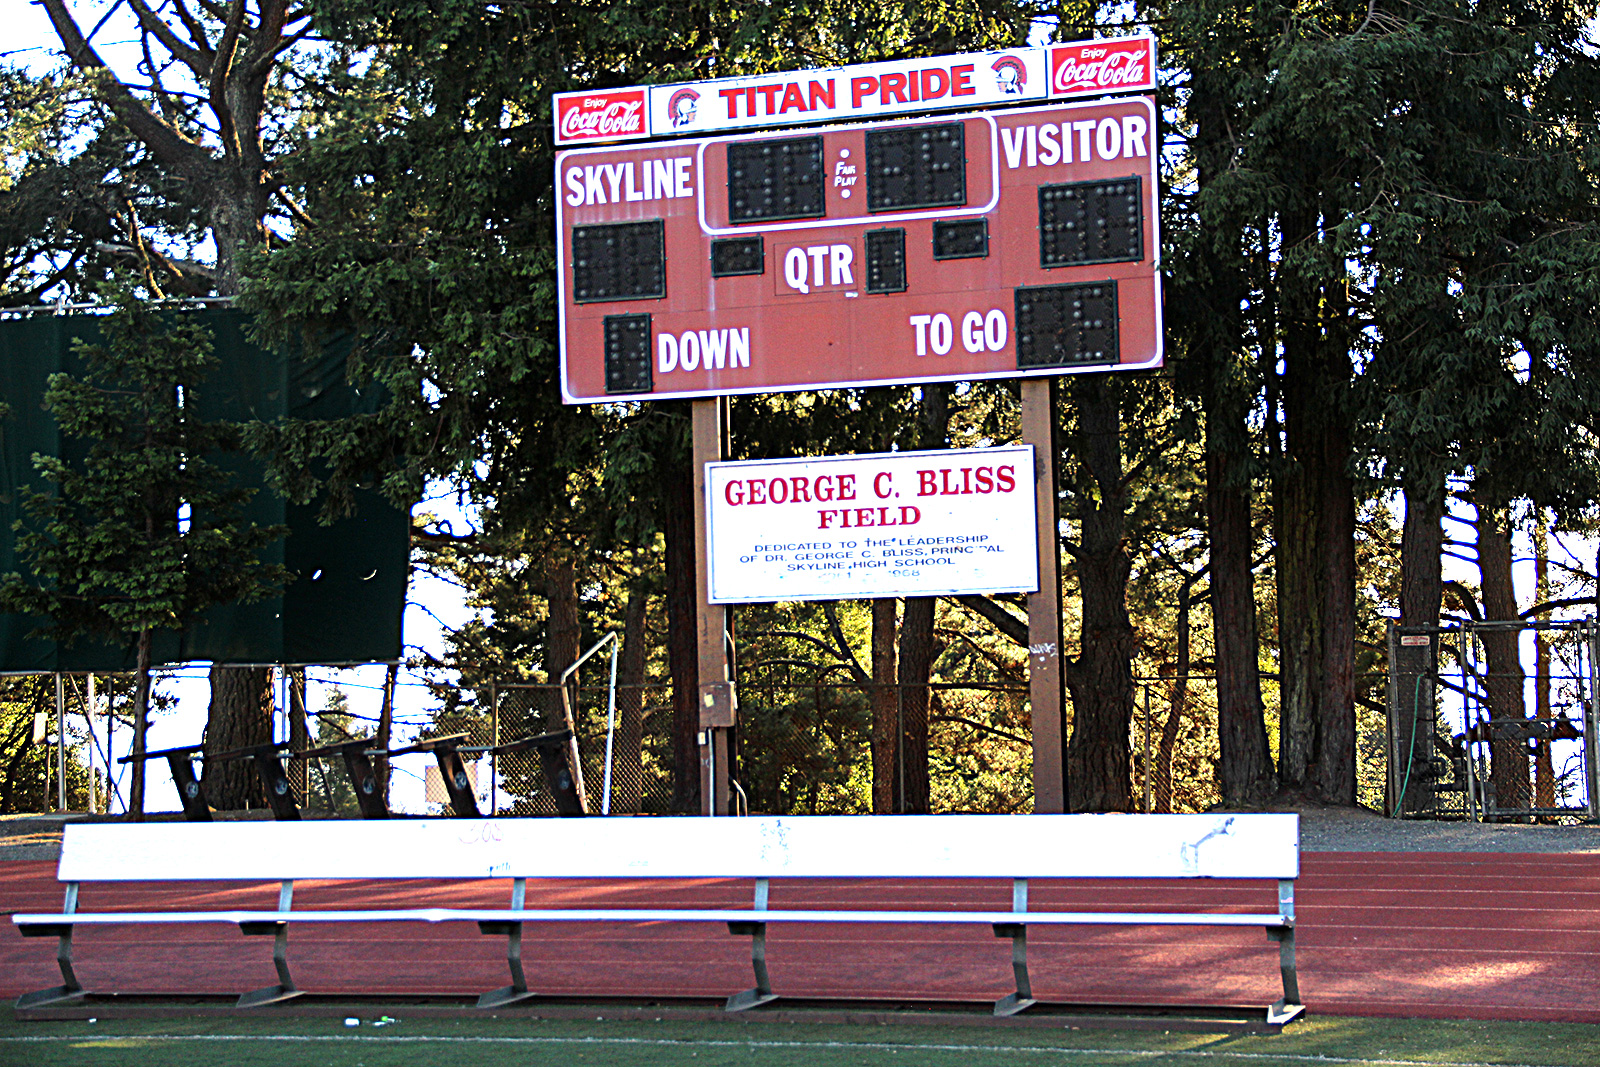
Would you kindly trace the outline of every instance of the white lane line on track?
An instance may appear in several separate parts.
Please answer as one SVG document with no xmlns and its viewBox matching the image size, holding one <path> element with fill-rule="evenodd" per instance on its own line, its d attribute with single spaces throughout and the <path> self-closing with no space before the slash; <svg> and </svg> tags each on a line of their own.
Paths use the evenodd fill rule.
<svg viewBox="0 0 1600 1067">
<path fill-rule="evenodd" d="M 560 1045 L 735 1048 L 795 1050 L 813 1048 L 841 1050 L 910 1051 L 920 1050 L 971 1053 L 1053 1054 L 1064 1056 L 1120 1056 L 1150 1059 L 1165 1057 L 1243 1060 L 1382 1067 L 1557 1067 L 1548 1065 L 1439 1060 L 1411 1060 L 1340 1057 L 1311 1054 L 1237 1052 L 1226 1050 L 1181 1049 L 1171 1050 L 871 1042 L 658 1039 L 640 1038 L 440 1036 L 410 1035 L 214 1035 L 128 1034 L 99 1036 L 95 1035 L 0 1036 L 0 1044 L 76 1043 L 93 1045 L 142 1041 L 178 1043 L 189 1042 L 261 1042 L 332 1043 Z"/>
</svg>

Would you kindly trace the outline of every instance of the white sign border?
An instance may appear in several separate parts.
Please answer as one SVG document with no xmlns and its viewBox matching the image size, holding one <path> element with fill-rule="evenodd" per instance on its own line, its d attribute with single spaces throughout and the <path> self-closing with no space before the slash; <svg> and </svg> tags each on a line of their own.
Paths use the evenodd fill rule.
<svg viewBox="0 0 1600 1067">
<path fill-rule="evenodd" d="M 706 541 L 704 562 L 706 567 L 705 591 L 708 603 L 715 605 L 774 603 L 802 603 L 915 596 L 949 596 L 1023 592 L 1037 592 L 1039 584 L 1037 517 L 1037 458 L 1033 444 L 1014 443 L 985 447 L 819 456 L 804 456 L 765 460 L 727 460 L 706 462 L 702 506 L 705 510 Z M 1013 584 L 980 587 L 974 586 L 928 588 L 878 593 L 859 593 L 847 595 L 779 597 L 763 596 L 735 597 L 714 597 L 716 585 L 712 470 L 718 468 L 770 468 L 797 464 L 855 460 L 910 459 L 916 457 L 955 456 L 967 458 L 1005 453 L 1026 454 L 1030 476 L 1025 482 L 1031 500 L 1028 514 L 1034 519 L 1025 548 L 1032 553 L 1034 577 L 1032 589 L 1019 589 Z M 1020 490 L 1024 480 L 1018 479 Z"/>
</svg>

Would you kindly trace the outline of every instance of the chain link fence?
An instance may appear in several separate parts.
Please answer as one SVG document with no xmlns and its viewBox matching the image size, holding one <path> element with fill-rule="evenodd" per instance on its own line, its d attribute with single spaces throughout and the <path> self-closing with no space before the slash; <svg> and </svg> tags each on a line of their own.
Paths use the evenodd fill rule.
<svg viewBox="0 0 1600 1067">
<path fill-rule="evenodd" d="M 742 793 L 740 808 L 765 814 L 868 813 L 873 810 L 873 685 L 746 680 L 739 685 L 739 726 L 735 732 L 733 777 Z M 1032 810 L 1031 714 L 1027 687 L 1016 683 L 963 682 L 919 687 L 892 687 L 895 746 L 891 811 L 1024 812 Z M 1476 783 L 1476 805 L 1496 816 L 1508 813 L 1494 775 L 1496 715 L 1480 715 L 1471 772 L 1466 765 L 1459 706 L 1488 707 L 1483 670 L 1470 667 L 1462 684 L 1455 651 L 1446 654 L 1444 676 L 1417 684 L 1415 672 L 1398 671 L 1391 687 L 1391 714 L 1360 707 L 1357 717 L 1358 800 L 1377 811 L 1402 793 L 1407 814 L 1464 818 L 1469 812 L 1468 777 Z M 673 800 L 671 686 L 617 686 L 594 685 L 568 689 L 588 811 L 618 814 L 668 814 Z M 1215 683 L 1209 676 L 1137 679 L 1129 740 L 1132 811 L 1201 812 L 1218 802 Z M 107 716 L 105 695 L 90 716 L 84 678 L 64 676 L 62 731 L 56 729 L 53 679 L 40 678 L 17 731 L 38 730 L 27 778 L 39 779 L 25 804 L 48 807 L 64 800 L 68 810 L 122 810 L 121 797 L 107 786 L 106 764 L 123 780 L 128 769 L 108 759 L 107 728 L 116 731 L 117 753 L 126 752 L 128 726 Z M 1580 731 L 1590 703 L 1577 690 L 1592 684 L 1586 658 L 1580 668 L 1557 670 L 1550 680 L 1552 711 L 1548 726 L 1509 724 L 1522 740 L 1500 738 L 1502 778 L 1508 750 L 1527 751 L 1522 805 L 1571 809 L 1586 802 L 1583 744 L 1566 736 Z M 489 748 L 565 727 L 567 712 L 558 686 L 505 684 L 431 714 L 423 736 L 463 734 L 462 748 Z M 482 755 L 462 752 L 482 812 L 506 815 L 554 815 L 556 808 L 534 749 Z M 295 792 L 316 810 L 354 818 L 357 808 L 338 757 L 310 761 Z M 1406 764 L 1405 729 L 1393 721 L 1408 685 L 1435 708 L 1434 751 Z M 448 813 L 449 802 L 432 756 L 420 753 L 392 760 L 390 775 L 421 780 L 425 813 Z M 1582 638 L 1552 638 L 1552 663 L 1590 654 Z M 176 806 L 163 783 L 149 797 L 152 811 Z M 1270 677 L 1266 678 L 1269 742 L 1276 748 Z M 926 770 L 904 756 L 920 749 L 919 737 L 926 736 Z M 371 725 L 352 721 L 356 734 Z M 1528 805 L 1548 795 L 1553 804 Z"/>
<path fill-rule="evenodd" d="M 559 685 L 496 685 L 491 698 L 490 745 L 502 745 L 523 738 L 566 728 L 569 702 L 588 811 L 615 814 L 666 813 L 670 798 L 671 687 L 667 686 L 618 686 L 614 692 L 606 686 L 568 687 L 566 703 Z M 489 755 L 487 761 L 491 785 L 486 797 L 487 811 L 511 815 L 555 815 L 555 801 L 545 784 L 537 753 L 531 749 Z"/>
</svg>

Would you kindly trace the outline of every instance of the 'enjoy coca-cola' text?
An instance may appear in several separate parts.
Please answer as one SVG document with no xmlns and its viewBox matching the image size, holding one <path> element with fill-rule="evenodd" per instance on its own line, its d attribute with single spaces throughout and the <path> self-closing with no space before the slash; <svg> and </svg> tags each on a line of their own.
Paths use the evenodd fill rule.
<svg viewBox="0 0 1600 1067">
<path fill-rule="evenodd" d="M 607 93 L 580 93 L 557 98 L 557 142 L 564 143 L 640 138 L 647 135 L 644 89 Z"/>
<path fill-rule="evenodd" d="M 1070 96 L 1154 89 L 1153 40 L 1145 37 L 1135 37 L 1123 42 L 1098 41 L 1093 43 L 1051 49 L 1051 92 L 1053 96 Z"/>
</svg>

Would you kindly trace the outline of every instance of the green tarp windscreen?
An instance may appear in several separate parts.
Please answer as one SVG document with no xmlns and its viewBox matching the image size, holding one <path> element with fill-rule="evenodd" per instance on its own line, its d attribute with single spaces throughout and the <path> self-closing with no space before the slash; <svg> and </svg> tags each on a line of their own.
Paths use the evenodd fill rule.
<svg viewBox="0 0 1600 1067">
<path fill-rule="evenodd" d="M 317 505 L 292 506 L 264 487 L 260 466 L 241 456 L 220 457 L 219 462 L 256 491 L 244 517 L 260 524 L 287 524 L 291 534 L 266 550 L 270 561 L 285 564 L 296 576 L 281 595 L 255 604 L 214 608 L 183 633 L 158 633 L 157 662 L 288 663 L 357 663 L 398 659 L 408 567 L 409 516 L 372 492 L 357 493 L 357 513 L 327 526 L 317 522 Z M 211 333 L 218 364 L 198 393 L 197 414 L 208 420 L 330 419 L 375 411 L 381 401 L 376 388 L 358 390 L 345 383 L 344 368 L 350 344 L 336 340 L 312 354 L 265 350 L 245 339 L 246 315 L 230 309 L 174 312 L 202 318 Z M 72 342 L 101 343 L 100 316 L 40 316 L 0 321 L 0 401 L 9 411 L 0 421 L 0 573 L 27 570 L 17 555 L 12 524 L 20 517 L 20 487 L 47 488 L 31 462 L 35 453 L 70 458 L 83 447 L 63 436 L 42 401 L 48 377 L 57 371 L 82 372 Z M 132 649 L 80 641 L 67 648 L 28 636 L 42 620 L 0 613 L 0 672 L 122 670 L 133 667 Z"/>
</svg>

